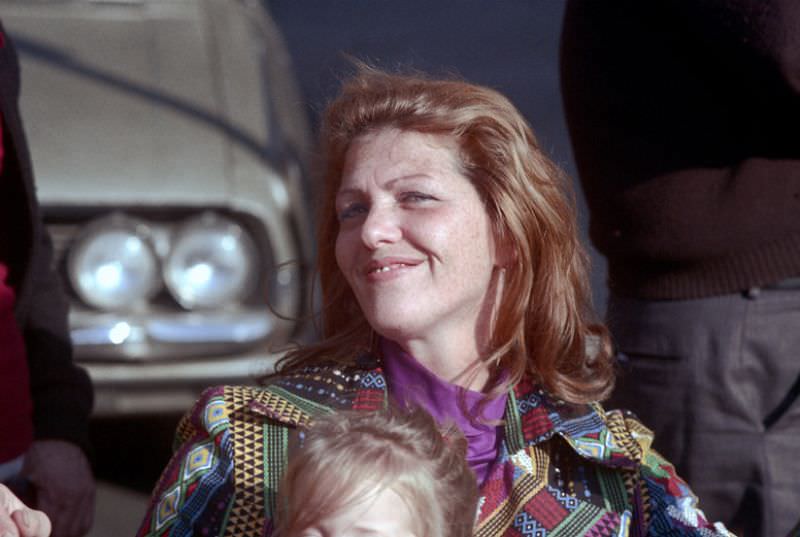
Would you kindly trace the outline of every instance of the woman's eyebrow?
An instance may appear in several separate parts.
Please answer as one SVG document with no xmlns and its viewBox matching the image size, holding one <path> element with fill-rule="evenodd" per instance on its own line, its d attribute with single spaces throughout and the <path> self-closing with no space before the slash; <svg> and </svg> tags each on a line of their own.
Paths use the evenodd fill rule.
<svg viewBox="0 0 800 537">
<path fill-rule="evenodd" d="M 390 188 L 394 187 L 397 183 L 402 182 L 418 180 L 429 180 L 434 178 L 426 173 L 415 173 L 411 174 L 402 176 L 392 179 L 386 183 L 386 186 Z"/>
<path fill-rule="evenodd" d="M 426 173 L 414 173 L 407 175 L 403 175 L 390 180 L 386 182 L 386 188 L 395 188 L 398 183 L 410 183 L 416 181 L 428 181 L 433 180 L 433 176 Z"/>
<path fill-rule="evenodd" d="M 345 188 L 338 191 L 337 190 L 336 196 L 337 200 L 340 197 L 351 195 L 359 195 L 363 192 L 359 189 L 355 188 Z"/>
<path fill-rule="evenodd" d="M 384 184 L 382 187 L 390 189 L 395 187 L 397 183 L 400 183 L 408 181 L 423 180 L 423 181 L 430 180 L 434 180 L 433 176 L 427 173 L 420 172 L 396 177 L 391 179 Z M 337 196 L 345 194 L 352 194 L 350 193 L 361 194 L 362 189 L 351 187 L 347 187 L 341 188 L 337 191 Z"/>
</svg>

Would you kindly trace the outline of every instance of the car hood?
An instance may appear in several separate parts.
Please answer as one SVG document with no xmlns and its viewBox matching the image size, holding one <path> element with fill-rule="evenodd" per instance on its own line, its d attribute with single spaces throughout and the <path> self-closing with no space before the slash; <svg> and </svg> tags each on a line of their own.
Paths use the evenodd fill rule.
<svg viewBox="0 0 800 537">
<path fill-rule="evenodd" d="M 233 122 L 225 107 L 224 88 L 214 36 L 209 29 L 203 2 L 140 2 L 97 4 L 90 2 L 57 3 L 14 8 L 3 7 L 4 24 L 15 42 L 22 65 L 22 108 L 42 205 L 218 204 L 231 195 L 234 159 L 231 145 L 237 143 L 257 153 L 265 134 Z"/>
</svg>

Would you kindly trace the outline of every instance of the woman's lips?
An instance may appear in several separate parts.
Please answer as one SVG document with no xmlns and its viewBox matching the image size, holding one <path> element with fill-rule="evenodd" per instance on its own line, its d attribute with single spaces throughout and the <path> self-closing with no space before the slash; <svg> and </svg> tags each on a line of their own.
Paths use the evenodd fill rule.
<svg viewBox="0 0 800 537">
<path fill-rule="evenodd" d="M 365 274 L 369 280 L 380 281 L 394 278 L 402 273 L 406 270 L 420 264 L 421 260 L 404 258 L 382 258 L 382 259 L 370 261 L 365 270 Z"/>
</svg>

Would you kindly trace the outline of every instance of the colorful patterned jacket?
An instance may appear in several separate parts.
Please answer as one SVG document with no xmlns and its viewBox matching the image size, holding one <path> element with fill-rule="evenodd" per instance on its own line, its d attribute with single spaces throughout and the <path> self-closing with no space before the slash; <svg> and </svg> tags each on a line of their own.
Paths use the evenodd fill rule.
<svg viewBox="0 0 800 537">
<path fill-rule="evenodd" d="M 505 413 L 505 434 L 499 457 L 482 488 L 475 536 L 607 536 L 726 535 L 725 529 L 708 525 L 686 483 L 676 476 L 673 467 L 650 448 L 652 434 L 636 420 L 618 411 L 604 412 L 599 405 L 574 405 L 555 400 L 529 383 L 521 383 L 510 392 Z M 376 361 L 365 355 L 356 367 L 319 366 L 272 379 L 266 387 L 221 387 L 208 389 L 179 425 L 176 440 L 178 448 L 157 484 L 138 536 L 218 536 L 253 537 L 273 535 L 272 515 L 278 502 L 276 490 L 299 431 L 317 415 L 341 409 L 369 411 L 383 409 L 387 402 L 386 381 Z"/>
</svg>

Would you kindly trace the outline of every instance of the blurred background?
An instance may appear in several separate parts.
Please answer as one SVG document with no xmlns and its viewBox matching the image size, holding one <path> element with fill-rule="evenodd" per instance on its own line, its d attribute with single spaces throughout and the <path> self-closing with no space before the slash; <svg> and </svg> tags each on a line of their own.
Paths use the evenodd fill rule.
<svg viewBox="0 0 800 537">
<path fill-rule="evenodd" d="M 387 68 L 408 67 L 439 74 L 453 73 L 506 94 L 530 121 L 543 148 L 574 177 L 558 86 L 558 41 L 564 3 L 557 0 L 463 0 L 459 2 L 336 0 L 0 0 L 0 17 L 18 49 L 22 66 L 22 112 L 28 135 L 44 217 L 55 243 L 60 273 L 71 297 L 70 325 L 77 359 L 90 373 L 97 393 L 92 432 L 99 489 L 95 536 L 132 534 L 140 521 L 148 493 L 169 456 L 174 425 L 205 385 L 250 381 L 270 371 L 283 344 L 313 337 L 308 306 L 312 282 L 314 189 L 310 174 L 318 115 L 350 68 L 347 55 Z M 593 286 L 597 310 L 602 312 L 606 301 L 602 260 L 593 252 Z M 584 232 L 586 212 L 578 195 Z"/>
</svg>

